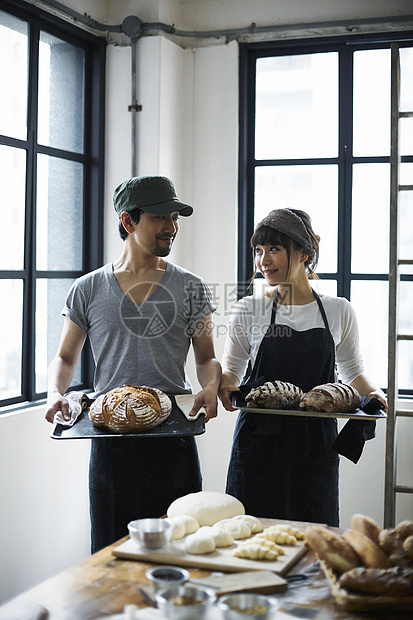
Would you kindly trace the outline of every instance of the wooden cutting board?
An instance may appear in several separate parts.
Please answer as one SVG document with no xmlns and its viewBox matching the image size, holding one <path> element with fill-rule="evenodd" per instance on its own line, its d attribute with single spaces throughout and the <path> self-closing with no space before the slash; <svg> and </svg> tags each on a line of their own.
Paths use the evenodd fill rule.
<svg viewBox="0 0 413 620">
<path fill-rule="evenodd" d="M 291 568 L 307 551 L 303 541 L 298 541 L 295 546 L 281 545 L 286 553 L 280 556 L 276 561 L 243 559 L 232 556 L 236 545 L 249 539 L 237 541 L 230 547 L 218 548 L 212 553 L 201 555 L 186 554 L 185 550 L 184 539 L 173 541 L 161 549 L 151 550 L 146 549 L 135 543 L 132 539 L 128 539 L 113 550 L 112 554 L 119 558 L 146 561 L 161 564 L 170 564 L 178 566 L 204 569 L 210 571 L 237 572 L 263 570 L 268 570 L 281 575 L 286 574 Z M 289 523 L 281 520 L 260 518 L 263 528 L 282 523 Z M 290 522 L 303 531 L 311 524 L 305 523 Z"/>
<path fill-rule="evenodd" d="M 287 581 L 273 572 L 266 570 L 250 571 L 233 573 L 229 573 L 222 575 L 213 575 L 199 579 L 191 579 L 190 583 L 214 588 L 218 596 L 224 595 L 232 592 L 252 590 L 257 593 L 272 593 L 284 591 L 287 587 Z"/>
<path fill-rule="evenodd" d="M 230 593 L 254 591 L 254 593 L 271 594 L 286 591 L 288 582 L 279 575 L 267 570 L 252 571 L 222 574 L 218 575 L 214 574 L 210 576 L 201 579 L 191 578 L 188 583 L 213 589 L 218 596 L 222 596 Z M 155 589 L 152 585 L 140 587 L 140 591 L 147 603 L 156 607 L 155 593 Z"/>
</svg>

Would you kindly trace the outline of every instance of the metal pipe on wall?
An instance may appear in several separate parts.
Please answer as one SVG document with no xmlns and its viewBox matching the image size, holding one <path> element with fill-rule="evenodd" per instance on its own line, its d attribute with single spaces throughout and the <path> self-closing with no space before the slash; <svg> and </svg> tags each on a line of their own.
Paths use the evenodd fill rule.
<svg viewBox="0 0 413 620">
<path fill-rule="evenodd" d="M 117 33 L 124 34 L 130 39 L 131 51 L 131 104 L 127 107 L 131 114 L 131 175 L 136 177 L 138 168 L 137 155 L 137 114 L 141 107 L 137 102 L 137 88 L 136 84 L 138 39 L 146 34 L 157 32 L 163 32 L 171 36 L 180 37 L 186 37 L 200 40 L 210 38 L 224 38 L 226 42 L 242 37 L 288 31 L 312 31 L 333 28 L 344 28 L 350 33 L 361 27 L 376 24 L 394 24 L 401 23 L 405 25 L 413 20 L 413 16 L 392 16 L 384 18 L 371 18 L 311 23 L 272 25 L 274 26 L 257 26 L 253 21 L 249 27 L 210 31 L 188 31 L 178 30 L 173 26 L 158 22 L 144 23 L 137 17 L 132 15 L 125 18 L 121 25 L 112 25 L 99 23 L 86 14 L 82 14 L 56 0 L 32 0 L 37 4 L 45 5 L 78 22 L 94 30 L 107 33 Z"/>
<path fill-rule="evenodd" d="M 136 77 L 137 73 L 137 41 L 142 36 L 143 30 L 141 20 L 135 16 L 129 16 L 123 21 L 121 26 L 122 32 L 126 34 L 131 40 L 131 103 L 128 109 L 131 113 L 131 176 L 137 176 L 137 142 L 136 138 L 137 124 L 137 112 L 141 110 L 141 106 L 137 104 L 137 81 Z"/>
<path fill-rule="evenodd" d="M 131 173 L 132 177 L 137 176 L 137 142 L 136 138 L 137 118 L 137 108 L 136 110 L 137 102 L 136 69 L 137 39 L 135 38 L 131 40 L 131 96 L 132 103 L 131 110 L 132 117 L 131 118 Z"/>
<path fill-rule="evenodd" d="M 281 24 L 266 26 L 257 26 L 254 21 L 248 27 L 207 31 L 188 31 L 176 29 L 174 25 L 170 25 L 160 22 L 152 22 L 144 23 L 134 16 L 127 17 L 120 25 L 111 25 L 99 23 L 86 14 L 82 14 L 55 0 L 34 0 L 34 2 L 53 8 L 90 28 L 108 33 L 115 32 L 127 34 L 123 28 L 124 24 L 130 19 L 138 20 L 140 24 L 141 35 L 160 31 L 178 37 L 187 37 L 201 40 L 207 38 L 226 38 L 230 41 L 242 36 L 265 34 L 287 31 L 302 31 L 309 30 L 314 34 L 314 30 L 330 28 L 346 28 L 350 34 L 364 26 L 384 24 L 393 25 L 401 24 L 406 28 L 413 19 L 413 15 L 393 16 L 353 19 L 319 22 L 311 22 L 291 24 Z"/>
</svg>

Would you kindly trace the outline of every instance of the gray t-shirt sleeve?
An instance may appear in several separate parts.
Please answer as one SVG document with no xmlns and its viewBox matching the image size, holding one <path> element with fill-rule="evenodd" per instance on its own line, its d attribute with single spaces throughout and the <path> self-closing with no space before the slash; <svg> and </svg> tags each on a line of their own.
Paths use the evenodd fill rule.
<svg viewBox="0 0 413 620">
<path fill-rule="evenodd" d="M 212 302 L 211 292 L 203 280 L 199 279 L 190 279 L 185 286 L 184 297 L 185 310 L 184 311 L 188 321 L 187 330 L 187 336 L 192 337 L 197 329 L 201 326 L 203 319 L 209 314 L 213 313 L 216 309 L 215 305 Z"/>
<path fill-rule="evenodd" d="M 62 315 L 66 316 L 84 332 L 87 333 L 89 328 L 87 321 L 87 304 L 85 296 L 85 292 L 79 285 L 79 280 L 76 280 L 72 285 L 66 298 L 64 308 L 63 306 Z"/>
</svg>

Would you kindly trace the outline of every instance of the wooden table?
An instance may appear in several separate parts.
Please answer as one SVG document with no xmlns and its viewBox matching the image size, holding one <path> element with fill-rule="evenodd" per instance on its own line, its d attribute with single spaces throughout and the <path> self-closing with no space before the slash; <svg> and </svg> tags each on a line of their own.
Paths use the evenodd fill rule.
<svg viewBox="0 0 413 620">
<path fill-rule="evenodd" d="M 95 554 L 81 563 L 60 573 L 8 602 L 0 607 L 0 620 L 92 620 L 122 612 L 125 604 L 136 604 L 140 609 L 147 606 L 140 592 L 140 586 L 149 584 L 145 576 L 146 570 L 153 565 L 143 562 L 115 559 L 111 550 L 127 538 L 121 540 Z M 314 620 L 358 620 L 379 617 L 375 614 L 368 614 L 348 612 L 342 610 L 330 595 L 330 587 L 312 552 L 307 552 L 291 570 L 289 575 L 304 574 L 308 579 L 290 582 L 286 591 L 276 595 L 280 603 L 280 612 L 277 616 L 277 620 L 290 620 L 294 618 L 308 618 Z M 200 578 L 210 574 L 204 570 L 190 570 L 191 577 Z M 411 620 L 412 614 L 397 614 L 397 620 Z"/>
</svg>

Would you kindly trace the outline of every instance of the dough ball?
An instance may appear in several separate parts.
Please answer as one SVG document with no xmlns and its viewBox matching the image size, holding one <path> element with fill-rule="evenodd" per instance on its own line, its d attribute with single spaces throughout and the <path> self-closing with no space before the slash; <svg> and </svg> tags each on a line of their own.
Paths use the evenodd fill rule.
<svg viewBox="0 0 413 620">
<path fill-rule="evenodd" d="M 233 518 L 233 519 L 238 520 L 240 520 L 245 523 L 250 529 L 253 534 L 260 532 L 264 529 L 259 519 L 253 516 L 249 515 L 238 515 L 234 517 Z"/>
<path fill-rule="evenodd" d="M 214 527 L 220 528 L 230 533 L 232 537 L 236 540 L 247 538 L 251 535 L 251 530 L 247 524 L 241 520 L 232 518 L 230 519 L 225 519 L 217 522 Z"/>
<path fill-rule="evenodd" d="M 200 526 L 197 520 L 193 517 L 189 515 L 181 515 L 180 514 L 179 519 L 183 521 L 185 528 L 185 534 L 190 534 L 194 533 L 198 530 Z"/>
<path fill-rule="evenodd" d="M 225 547 L 233 545 L 234 540 L 232 536 L 229 532 L 224 529 L 215 525 L 213 526 L 202 526 L 199 531 L 201 533 L 206 534 L 213 537 L 216 547 Z"/>
<path fill-rule="evenodd" d="M 168 519 L 173 525 L 171 540 L 176 540 L 180 539 L 184 537 L 186 533 L 185 528 L 185 523 L 182 517 L 173 517 Z"/>
<path fill-rule="evenodd" d="M 188 536 L 185 541 L 185 549 L 187 553 L 197 555 L 210 553 L 214 551 L 216 546 L 213 537 L 207 534 L 197 532 Z"/>
<path fill-rule="evenodd" d="M 205 525 L 212 525 L 223 519 L 231 518 L 236 515 L 246 514 L 243 504 L 233 496 L 223 493 L 211 491 L 201 491 L 183 496 L 175 500 L 169 507 L 167 513 L 168 518 L 181 515 L 189 515 L 196 519 L 200 526 Z"/>
</svg>

